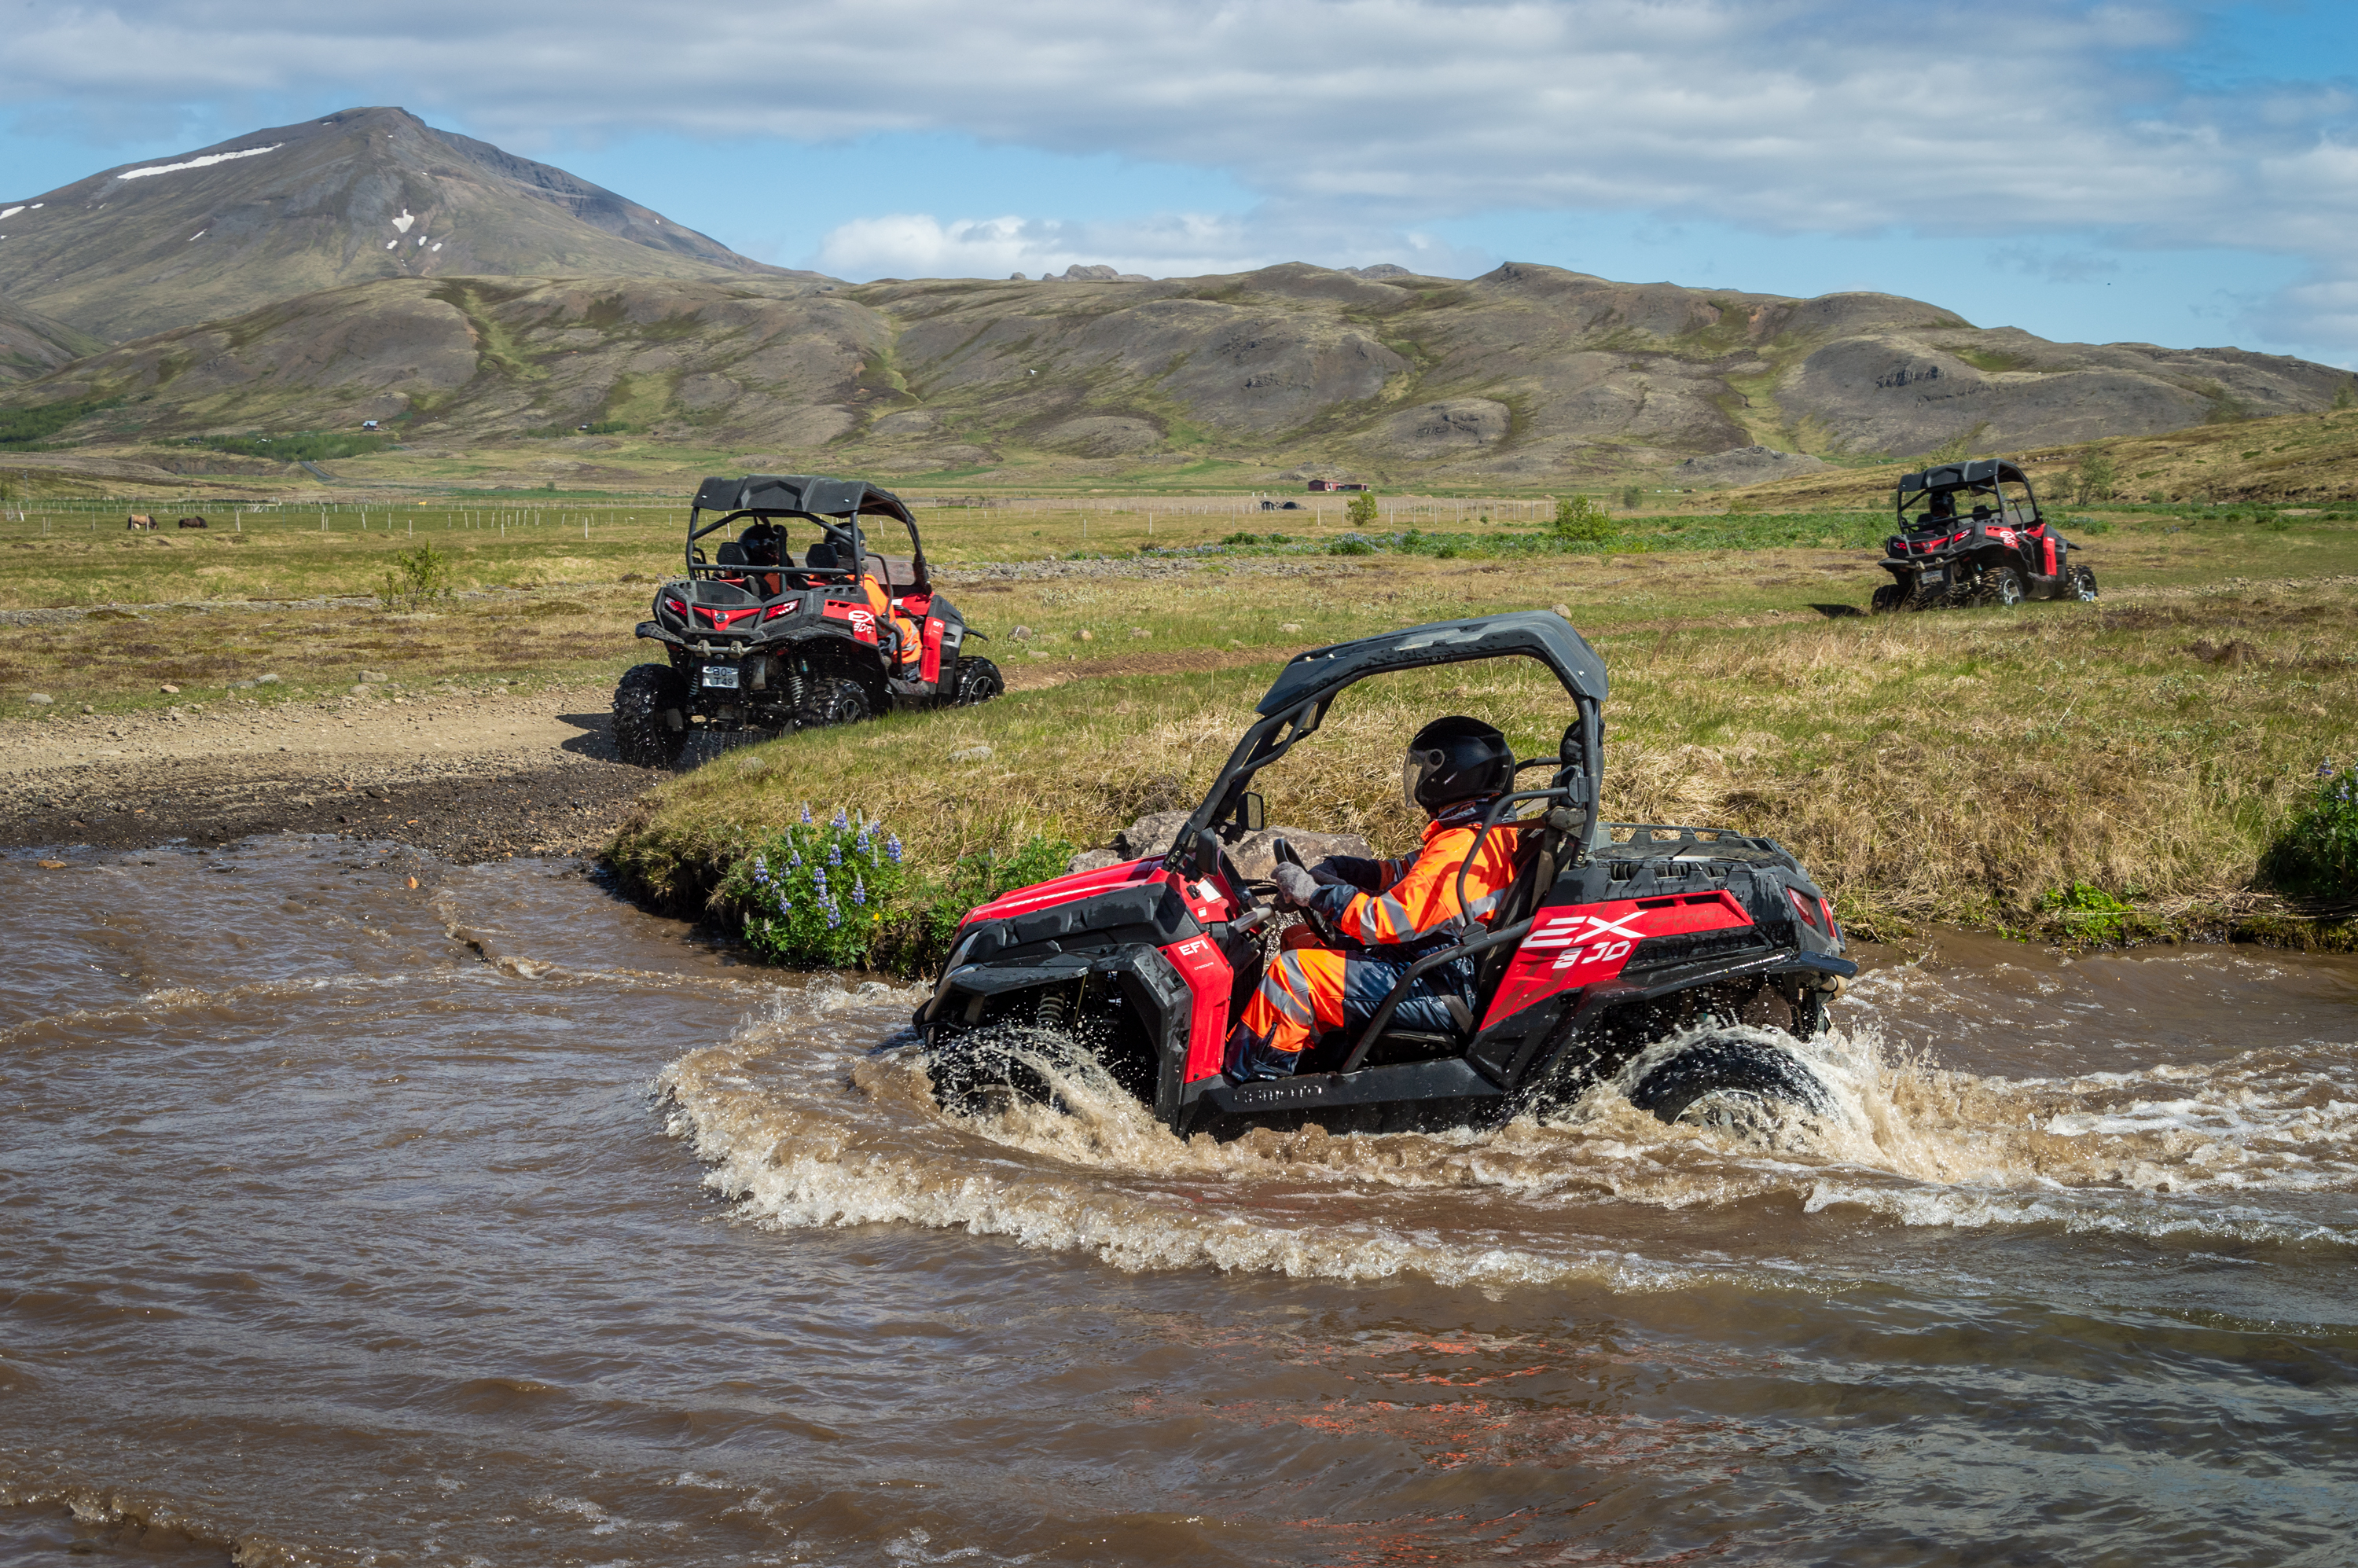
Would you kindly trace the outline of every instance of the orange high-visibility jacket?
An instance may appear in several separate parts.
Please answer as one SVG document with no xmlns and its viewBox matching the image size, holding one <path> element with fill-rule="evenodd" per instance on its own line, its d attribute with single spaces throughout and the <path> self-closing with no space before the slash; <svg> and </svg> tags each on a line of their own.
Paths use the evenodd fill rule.
<svg viewBox="0 0 2358 1568">
<path fill-rule="evenodd" d="M 900 633 L 899 660 L 903 663 L 914 662 L 922 652 L 918 630 L 914 620 L 892 613 L 885 588 L 873 574 L 863 572 L 860 579 L 881 629 L 894 628 Z"/>
<path fill-rule="evenodd" d="M 1413 862 L 1383 861 L 1385 882 L 1379 891 L 1368 893 L 1346 886 L 1324 886 L 1312 900 L 1343 935 L 1366 946 L 1422 945 L 1438 938 L 1457 939 L 1474 924 L 1486 920 L 1516 877 L 1520 828 L 1507 824 L 1492 827 L 1465 876 L 1466 906 L 1458 903 L 1458 873 L 1473 849 L 1478 827 L 1472 823 L 1436 821 L 1426 827 L 1422 851 Z"/>
</svg>

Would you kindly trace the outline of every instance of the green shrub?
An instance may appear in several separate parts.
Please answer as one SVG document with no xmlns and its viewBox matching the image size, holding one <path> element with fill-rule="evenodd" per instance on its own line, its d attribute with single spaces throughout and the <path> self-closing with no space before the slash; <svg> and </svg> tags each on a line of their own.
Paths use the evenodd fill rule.
<svg viewBox="0 0 2358 1568">
<path fill-rule="evenodd" d="M 940 878 L 919 877 L 908 864 L 901 841 L 880 822 L 838 812 L 827 823 L 815 822 L 806 806 L 802 820 L 759 842 L 731 868 L 720 890 L 739 912 L 746 944 L 768 962 L 796 967 L 872 967 L 919 974 L 944 957 L 967 912 L 1008 892 L 1063 874 L 1076 849 L 1068 841 L 1036 836 L 1011 849 L 994 849 L 962 857 Z"/>
<path fill-rule="evenodd" d="M 1259 536 L 1249 532 L 1237 531 L 1225 535 L 1219 542 L 1224 545 L 1234 546 L 1241 545 L 1248 546 L 1256 545 L 1260 542 Z"/>
<path fill-rule="evenodd" d="M 395 569 L 384 574 L 379 596 L 384 609 L 414 608 L 427 601 L 449 596 L 450 564 L 449 555 L 438 551 L 428 543 L 395 555 Z"/>
<path fill-rule="evenodd" d="M 1375 545 L 1353 534 L 1338 538 L 1329 543 L 1325 548 L 1325 553 L 1331 556 L 1368 556 L 1376 553 Z"/>
<path fill-rule="evenodd" d="M 1644 503 L 1644 492 L 1640 486 L 1631 485 L 1625 488 L 1622 493 L 1621 503 L 1625 511 L 1636 511 L 1640 509 Z"/>
<path fill-rule="evenodd" d="M 1370 491 L 1362 491 L 1354 495 L 1347 508 L 1347 519 L 1355 527 L 1363 528 L 1374 526 L 1379 519 L 1379 507 L 1375 494 Z"/>
<path fill-rule="evenodd" d="M 2358 763 L 2336 773 L 2329 762 L 2308 796 L 2262 858 L 2260 871 L 2263 881 L 2286 892 L 2320 896 L 2347 896 L 2358 892 Z"/>
<path fill-rule="evenodd" d="M 0 410 L 0 448 L 21 449 L 45 449 L 46 438 L 93 413 L 121 406 L 122 398 L 107 400 L 84 399 L 16 409 Z"/>
<path fill-rule="evenodd" d="M 2121 936 L 2126 919 L 2135 913 L 2133 907 L 2088 882 L 2075 881 L 2041 896 L 2041 909 L 2058 914 L 2068 935 L 2078 940 L 2091 942 L 2114 941 Z"/>
<path fill-rule="evenodd" d="M 747 944 L 770 962 L 833 968 L 860 964 L 877 945 L 886 917 L 906 884 L 900 840 L 864 818 L 856 824 L 840 810 L 829 823 L 815 826 L 806 806 L 803 823 L 785 827 L 737 863 L 723 887 L 741 911 L 742 932 Z"/>
<path fill-rule="evenodd" d="M 1616 531 L 1612 519 L 1603 507 L 1586 495 L 1559 497 L 1551 531 L 1556 538 L 1579 541 L 1600 541 L 1611 538 Z"/>
<path fill-rule="evenodd" d="M 2119 481 L 2115 465 L 2107 454 L 2099 449 L 2086 452 L 2073 476 L 2073 502 L 2082 504 L 2112 499 Z"/>
</svg>

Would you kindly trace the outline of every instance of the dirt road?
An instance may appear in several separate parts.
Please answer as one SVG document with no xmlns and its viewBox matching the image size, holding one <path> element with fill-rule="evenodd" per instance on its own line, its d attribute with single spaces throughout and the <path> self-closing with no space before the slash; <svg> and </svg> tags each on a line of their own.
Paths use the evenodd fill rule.
<svg viewBox="0 0 2358 1568">
<path fill-rule="evenodd" d="M 320 701 L 221 701 L 136 716 L 61 714 L 0 728 L 0 848 L 75 843 L 131 849 L 181 838 L 207 844 L 268 831 L 319 832 L 404 842 L 462 862 L 525 853 L 581 853 L 596 849 L 633 796 L 662 776 L 615 761 L 607 731 L 607 688 L 544 688 L 512 694 L 392 692 Z"/>
</svg>

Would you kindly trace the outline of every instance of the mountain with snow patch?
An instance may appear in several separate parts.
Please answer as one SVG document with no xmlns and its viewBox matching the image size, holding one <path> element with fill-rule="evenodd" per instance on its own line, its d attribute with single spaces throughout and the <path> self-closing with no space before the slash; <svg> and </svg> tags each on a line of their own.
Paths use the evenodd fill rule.
<svg viewBox="0 0 2358 1568">
<path fill-rule="evenodd" d="M 610 190 L 474 139 L 433 128 L 401 108 L 353 108 L 315 122 L 261 130 L 191 152 L 117 167 L 46 193 L 0 199 L 0 300 L 113 341 L 237 316 L 302 294 L 383 278 L 469 276 L 815 278 L 759 264 Z"/>
</svg>

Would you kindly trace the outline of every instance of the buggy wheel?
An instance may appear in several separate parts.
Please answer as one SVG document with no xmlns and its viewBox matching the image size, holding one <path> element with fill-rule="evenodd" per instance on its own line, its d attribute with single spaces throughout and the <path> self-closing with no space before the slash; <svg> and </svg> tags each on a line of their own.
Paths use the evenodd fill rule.
<svg viewBox="0 0 2358 1568">
<path fill-rule="evenodd" d="M 2009 609 L 2023 602 L 2024 593 L 2021 579 L 2011 568 L 1999 567 L 1992 569 L 1985 576 L 1980 590 L 1980 597 L 1984 602 Z"/>
<path fill-rule="evenodd" d="M 2071 581 L 2071 595 L 2082 602 L 2093 602 L 2098 598 L 2098 590 L 2094 575 L 2091 568 L 2084 567 L 2073 568 Z"/>
<path fill-rule="evenodd" d="M 803 703 L 796 711 L 794 728 L 801 730 L 859 722 L 871 715 L 866 693 L 857 681 L 844 676 L 815 678 L 808 684 Z"/>
<path fill-rule="evenodd" d="M 623 762 L 648 768 L 668 768 L 675 765 L 687 740 L 686 719 L 687 686 L 678 673 L 667 665 L 645 664 L 630 668 L 618 684 L 612 704 L 614 742 Z"/>
<path fill-rule="evenodd" d="M 1908 598 L 1908 590 L 1904 585 L 1895 582 L 1875 589 L 1870 600 L 1869 613 L 1878 615 L 1897 612 L 1904 608 Z"/>
<path fill-rule="evenodd" d="M 969 706 L 978 705 L 1003 693 L 1005 689 L 1003 676 L 994 663 L 985 658 L 962 658 L 957 668 L 951 699 L 952 706 Z"/>
<path fill-rule="evenodd" d="M 1736 1034 L 1710 1034 L 1650 1069 L 1628 1095 L 1631 1104 L 1663 1121 L 1742 1131 L 1764 1130 L 1791 1113 L 1824 1111 L 1832 1103 L 1824 1088 L 1808 1068 L 1786 1050 Z"/>
</svg>

